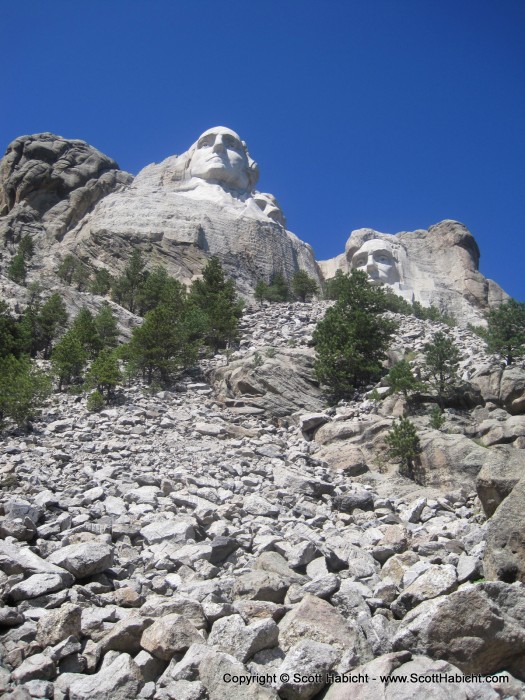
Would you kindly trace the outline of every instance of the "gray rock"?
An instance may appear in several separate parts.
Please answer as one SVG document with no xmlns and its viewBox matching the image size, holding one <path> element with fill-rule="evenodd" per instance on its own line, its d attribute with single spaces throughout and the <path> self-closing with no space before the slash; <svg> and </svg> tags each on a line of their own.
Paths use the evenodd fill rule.
<svg viewBox="0 0 525 700">
<path fill-rule="evenodd" d="M 62 548 L 53 553 L 48 557 L 48 561 L 62 567 L 71 573 L 78 579 L 82 579 L 102 572 L 111 567 L 113 560 L 113 549 L 109 546 L 101 543 L 89 542 L 84 543 L 72 544 Z"/>
<path fill-rule="evenodd" d="M 525 542 L 524 538 L 525 520 L 524 508 L 525 490 L 525 480 L 521 479 L 497 509 L 488 524 L 486 549 L 483 561 L 483 566 L 485 577 L 490 580 L 499 579 L 508 583 L 519 581 L 525 583 Z"/>
<path fill-rule="evenodd" d="M 279 669 L 278 679 L 282 679 L 284 673 L 290 677 L 288 681 L 279 680 L 277 687 L 279 695 L 287 700 L 310 700 L 325 686 L 327 673 L 332 671 L 340 656 L 339 652 L 332 646 L 306 639 L 299 642 L 291 648 Z"/>
<path fill-rule="evenodd" d="M 508 584 L 500 582 L 478 583 L 462 590 L 422 603 L 405 616 L 393 641 L 394 650 L 405 650 L 445 660 L 456 665 L 466 674 L 490 674 L 505 668 L 521 676 L 525 670 L 525 592 L 520 584 Z"/>
<path fill-rule="evenodd" d="M 208 639 L 208 644 L 212 644 L 222 651 L 230 654 L 242 662 L 246 661 L 259 651 L 276 646 L 278 642 L 279 628 L 271 618 L 260 620 L 248 625 L 247 626 L 240 615 L 233 615 L 219 619 L 214 624 Z"/>
<path fill-rule="evenodd" d="M 350 515 L 356 509 L 365 510 L 365 511 L 373 509 L 373 498 L 372 493 L 364 489 L 360 489 L 334 497 L 333 502 L 334 508 Z"/>
<path fill-rule="evenodd" d="M 141 647 L 152 654 L 153 656 L 162 660 L 169 661 L 176 653 L 180 653 L 185 651 L 194 643 L 202 641 L 202 637 L 192 623 L 181 616 L 177 614 L 171 614 L 163 617 L 156 621 L 143 632 L 140 642 Z"/>
<path fill-rule="evenodd" d="M 13 586 L 10 590 L 8 595 L 10 600 L 17 602 L 46 595 L 62 589 L 65 587 L 64 579 L 61 575 L 52 573 L 42 574 L 34 574 L 25 580 Z"/>
<path fill-rule="evenodd" d="M 119 654 L 112 663 L 102 668 L 99 672 L 89 676 L 80 676 L 69 685 L 69 700 L 109 700 L 129 700 L 137 697 L 144 683 L 139 667 L 128 654 Z"/>
<path fill-rule="evenodd" d="M 37 624 L 37 642 L 43 647 L 53 646 L 71 636 L 80 638 L 81 628 L 81 608 L 70 603 L 66 603 L 59 608 L 48 612 L 40 618 Z"/>
<path fill-rule="evenodd" d="M 12 673 L 12 678 L 19 683 L 24 683 L 33 680 L 49 680 L 55 677 L 56 671 L 55 663 L 50 656 L 42 653 L 37 653 L 24 660 Z"/>
</svg>

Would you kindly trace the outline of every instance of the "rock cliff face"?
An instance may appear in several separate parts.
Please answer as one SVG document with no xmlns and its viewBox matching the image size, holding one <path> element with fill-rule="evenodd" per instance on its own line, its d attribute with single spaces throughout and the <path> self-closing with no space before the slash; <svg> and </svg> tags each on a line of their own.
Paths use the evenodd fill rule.
<svg viewBox="0 0 525 700">
<path fill-rule="evenodd" d="M 354 269 L 364 269 L 372 282 L 381 282 L 387 285 L 396 293 L 411 302 L 415 300 L 426 306 L 433 305 L 453 315 L 462 323 L 479 323 L 484 311 L 503 302 L 509 296 L 494 282 L 484 277 L 478 270 L 480 251 L 473 236 L 464 225 L 456 221 L 445 220 L 425 230 L 398 233 L 394 235 L 380 233 L 371 229 L 361 229 L 353 231 L 346 244 L 345 253 L 319 264 L 326 280 L 333 277 L 339 269 L 346 273 Z"/>
<path fill-rule="evenodd" d="M 119 169 L 114 161 L 82 141 L 65 139 L 48 133 L 21 137 L 11 144 L 0 164 L 0 233 L 6 246 L 3 256 L 6 261 L 23 233 L 29 233 L 35 241 L 41 273 L 54 272 L 58 260 L 72 253 L 93 270 L 104 266 L 111 271 L 121 269 L 135 247 L 141 249 L 150 265 L 161 264 L 185 284 L 197 276 L 210 255 L 217 255 L 243 295 L 251 298 L 257 279 L 269 280 L 273 274 L 282 273 L 289 279 L 297 269 L 306 270 L 320 285 L 339 270 L 365 269 L 373 283 L 384 283 L 407 300 L 435 306 L 455 316 L 463 324 L 480 322 L 485 311 L 508 297 L 499 286 L 478 272 L 479 250 L 472 234 L 460 222 L 444 221 L 425 231 L 403 232 L 393 236 L 366 229 L 352 232 L 343 255 L 317 264 L 312 248 L 286 229 L 286 219 L 273 195 L 257 192 L 258 167 L 237 134 L 223 127 L 216 127 L 205 132 L 185 153 L 145 167 L 135 178 Z"/>
</svg>

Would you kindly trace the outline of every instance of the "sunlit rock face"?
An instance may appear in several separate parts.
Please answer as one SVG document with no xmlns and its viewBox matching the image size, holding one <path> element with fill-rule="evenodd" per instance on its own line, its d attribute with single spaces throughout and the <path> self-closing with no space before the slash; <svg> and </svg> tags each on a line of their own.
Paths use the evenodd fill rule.
<svg viewBox="0 0 525 700">
<path fill-rule="evenodd" d="M 206 257 L 217 255 L 226 270 L 236 281 L 241 292 L 250 296 L 258 279 L 269 280 L 273 274 L 282 273 L 290 279 L 296 269 L 304 269 L 320 283 L 321 276 L 311 248 L 286 229 L 284 216 L 273 195 L 257 193 L 258 167 L 251 157 L 246 145 L 234 131 L 224 127 L 215 127 L 204 132 L 186 152 L 144 168 L 126 190 L 108 196 L 95 207 L 92 213 L 62 239 L 62 247 L 73 250 L 81 257 L 86 256 L 107 262 L 109 252 L 119 250 L 124 257 L 127 244 L 150 246 L 151 254 L 182 280 L 188 283 L 199 273 Z"/>
<path fill-rule="evenodd" d="M 371 229 L 360 229 L 352 232 L 345 246 L 345 253 L 319 264 L 326 280 L 333 277 L 339 269 L 346 273 L 356 269 L 364 270 L 372 284 L 384 284 L 408 301 L 418 301 L 425 306 L 433 305 L 445 312 L 452 314 L 463 324 L 482 322 L 483 312 L 507 298 L 506 293 L 494 282 L 485 278 L 478 270 L 480 252 L 474 238 L 463 224 L 450 220 L 445 220 L 426 230 L 399 233 L 395 235 L 380 233 Z"/>
</svg>

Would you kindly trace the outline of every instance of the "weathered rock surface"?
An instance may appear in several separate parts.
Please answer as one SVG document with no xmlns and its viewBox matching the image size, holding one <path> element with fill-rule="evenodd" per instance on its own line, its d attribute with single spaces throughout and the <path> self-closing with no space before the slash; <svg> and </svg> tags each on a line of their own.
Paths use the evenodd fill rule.
<svg viewBox="0 0 525 700">
<path fill-rule="evenodd" d="M 380 233 L 371 229 L 360 229 L 352 232 L 345 246 L 345 253 L 335 258 L 319 263 L 325 279 L 333 277 L 338 269 L 347 272 L 354 268 L 365 269 L 372 281 L 385 283 L 396 293 L 410 301 L 415 300 L 426 306 L 431 304 L 439 308 L 445 308 L 466 326 L 468 322 L 479 322 L 483 311 L 500 303 L 508 297 L 496 283 L 480 274 L 478 270 L 479 250 L 474 238 L 465 226 L 457 221 L 445 220 L 425 230 L 398 233 L 394 235 Z M 390 258 L 385 271 L 379 269 L 373 258 L 370 242 L 375 242 L 377 250 Z"/>
<path fill-rule="evenodd" d="M 488 523 L 486 548 L 483 562 L 485 577 L 492 580 L 498 579 L 510 583 L 517 581 L 525 582 L 525 480 L 522 479 L 499 506 Z"/>
</svg>

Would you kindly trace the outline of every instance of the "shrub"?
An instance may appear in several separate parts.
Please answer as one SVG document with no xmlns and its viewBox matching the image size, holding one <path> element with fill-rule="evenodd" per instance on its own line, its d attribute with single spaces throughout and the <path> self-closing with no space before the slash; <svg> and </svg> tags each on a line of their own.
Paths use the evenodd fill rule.
<svg viewBox="0 0 525 700">
<path fill-rule="evenodd" d="M 100 391 L 95 390 L 88 396 L 86 406 L 88 411 L 98 413 L 104 408 L 105 404 L 104 398 Z"/>
<path fill-rule="evenodd" d="M 402 417 L 396 422 L 395 420 L 391 430 L 387 435 L 386 440 L 388 447 L 388 454 L 391 459 L 400 462 L 400 466 L 399 471 L 402 475 L 412 479 L 414 478 L 414 461 L 421 450 L 419 438 L 415 427 L 409 419 Z"/>
<path fill-rule="evenodd" d="M 408 361 L 404 359 L 395 364 L 390 370 L 386 378 L 387 383 L 390 387 L 392 393 L 402 393 L 407 401 L 411 393 L 421 390 L 423 386 L 421 382 L 413 375 L 411 367 Z"/>
<path fill-rule="evenodd" d="M 293 294 L 299 301 L 304 302 L 309 298 L 319 293 L 319 288 L 315 280 L 308 275 L 306 271 L 302 270 L 298 270 L 293 274 L 292 281 L 292 290 Z"/>
<path fill-rule="evenodd" d="M 487 326 L 486 332 L 483 334 L 490 352 L 497 353 L 503 356 L 507 365 L 511 364 L 517 356 L 522 355 L 525 351 L 525 303 L 510 299 L 486 314 Z"/>
<path fill-rule="evenodd" d="M 458 376 L 459 363 L 461 359 L 461 354 L 455 343 L 442 332 L 438 332 L 433 336 L 432 341 L 424 345 L 424 359 L 426 368 L 430 376 L 430 383 L 436 391 L 441 408 L 443 408 L 444 401 L 447 395 L 449 395 L 457 384 Z"/>
<path fill-rule="evenodd" d="M 26 355 L 18 359 L 12 355 L 0 358 L 0 425 L 4 424 L 6 417 L 12 420 L 19 426 L 24 426 L 51 392 L 51 382 L 48 376 L 34 365 Z"/>
<path fill-rule="evenodd" d="M 441 430 L 445 422 L 444 414 L 439 405 L 435 405 L 431 412 L 430 423 L 430 427 L 436 430 Z"/>
</svg>

